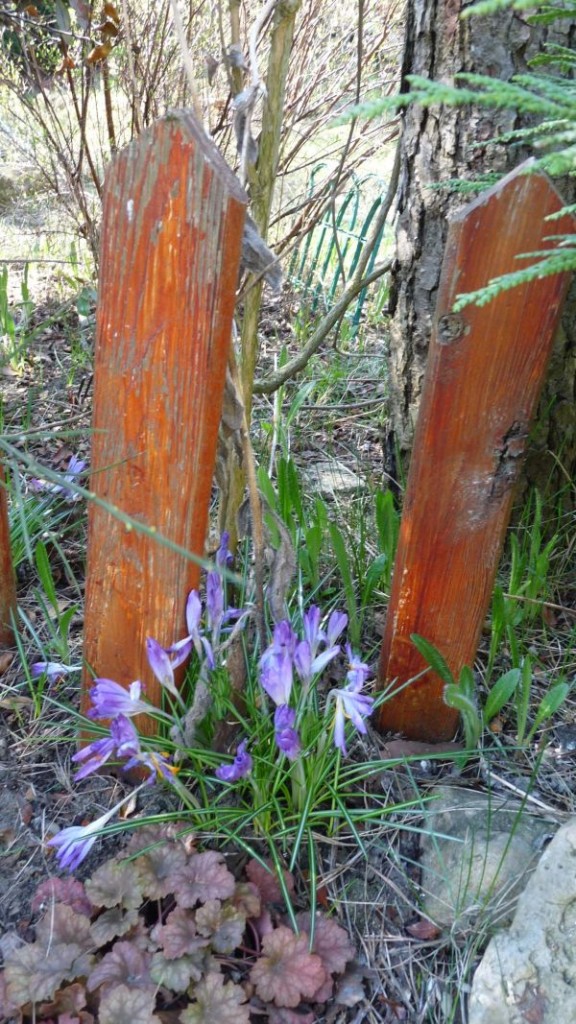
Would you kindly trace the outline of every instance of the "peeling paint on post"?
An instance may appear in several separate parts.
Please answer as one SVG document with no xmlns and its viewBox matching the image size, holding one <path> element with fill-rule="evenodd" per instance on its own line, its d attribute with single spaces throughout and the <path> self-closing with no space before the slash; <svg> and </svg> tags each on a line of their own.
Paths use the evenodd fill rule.
<svg viewBox="0 0 576 1024">
<path fill-rule="evenodd" d="M 16 612 L 16 599 L 15 576 L 11 551 L 7 499 L 4 470 L 0 462 L 0 643 L 11 645 L 14 641 L 12 618 Z"/>
<path fill-rule="evenodd" d="M 543 382 L 570 274 L 551 276 L 504 292 L 483 307 L 469 306 L 456 315 L 451 311 L 457 295 L 482 288 L 488 280 L 527 265 L 516 256 L 551 247 L 545 236 L 574 231 L 574 221 L 569 215 L 551 224 L 544 219 L 565 205 L 548 179 L 540 174 L 525 175 L 521 167 L 454 216 L 449 229 L 422 398 L 413 449 L 379 671 L 379 686 L 390 688 L 392 695 L 380 708 L 378 728 L 401 732 L 411 739 L 438 741 L 452 738 L 458 723 L 458 713 L 443 702 L 443 683 L 431 670 L 412 682 L 427 666 L 409 638 L 416 632 L 439 648 L 456 678 L 464 665 L 473 663 L 489 603 L 512 504 L 514 487 L 524 458 L 531 423 Z"/>
<path fill-rule="evenodd" d="M 176 111 L 165 117 L 116 157 L 108 173 L 105 186 L 96 341 L 91 488 L 98 496 L 200 557 L 203 553 L 238 274 L 246 195 L 218 151 L 188 111 Z M 84 659 L 93 672 L 126 685 L 138 677 L 145 683 L 147 699 L 160 705 L 160 686 L 151 674 L 145 656 L 145 637 L 152 636 L 165 646 L 185 634 L 184 609 L 187 592 L 199 582 L 198 565 L 125 525 L 94 503 L 89 508 L 89 525 Z M 85 671 L 82 707 L 86 711 L 92 672 Z"/>
</svg>

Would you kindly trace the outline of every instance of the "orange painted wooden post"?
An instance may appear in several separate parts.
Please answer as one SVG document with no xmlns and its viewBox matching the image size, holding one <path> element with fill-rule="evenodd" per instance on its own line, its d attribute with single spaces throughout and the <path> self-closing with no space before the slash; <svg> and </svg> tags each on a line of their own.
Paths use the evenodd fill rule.
<svg viewBox="0 0 576 1024">
<path fill-rule="evenodd" d="M 389 687 L 394 695 L 380 707 L 378 728 L 401 732 L 411 739 L 437 741 L 452 738 L 458 723 L 458 712 L 443 704 L 443 682 L 432 671 L 399 690 L 427 666 L 409 638 L 418 633 L 438 647 L 456 678 L 463 666 L 473 662 L 487 611 L 513 499 L 513 492 L 528 441 L 529 428 L 542 386 L 569 275 L 552 276 L 505 292 L 483 307 L 469 306 L 457 315 L 451 311 L 457 294 L 477 290 L 492 278 L 528 265 L 515 256 L 550 247 L 544 237 L 575 230 L 572 218 L 545 223 L 546 216 L 559 210 L 564 204 L 549 180 L 540 174 L 524 175 L 520 168 L 457 214 L 450 224 L 420 410 L 415 435 L 389 607 L 379 669 L 379 685 Z"/>
<path fill-rule="evenodd" d="M 0 643 L 11 644 L 14 640 L 12 625 L 12 617 L 16 611 L 16 599 L 15 576 L 11 551 L 7 500 L 4 471 L 2 464 L 0 462 Z"/>
<path fill-rule="evenodd" d="M 96 343 L 91 487 L 96 494 L 198 556 L 203 554 L 226 367 L 228 358 L 246 200 L 236 177 L 189 112 L 179 111 L 165 117 L 114 159 L 105 183 Z M 187 592 L 199 582 L 198 565 L 125 525 L 94 503 L 89 509 L 89 525 L 84 658 L 95 673 L 127 685 L 137 677 L 145 683 L 147 698 L 159 706 L 161 689 L 151 674 L 145 656 L 145 639 L 149 634 L 166 646 L 185 634 L 184 608 Z M 92 675 L 85 672 L 82 709 L 87 708 Z"/>
</svg>

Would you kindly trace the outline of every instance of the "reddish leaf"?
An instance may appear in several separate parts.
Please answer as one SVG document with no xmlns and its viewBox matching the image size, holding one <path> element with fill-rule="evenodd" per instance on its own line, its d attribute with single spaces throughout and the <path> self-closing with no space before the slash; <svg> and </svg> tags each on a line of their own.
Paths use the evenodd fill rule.
<svg viewBox="0 0 576 1024">
<path fill-rule="evenodd" d="M 53 904 L 58 903 L 69 906 L 78 914 L 90 917 L 95 909 L 87 898 L 83 884 L 75 878 L 69 877 L 67 878 L 49 878 L 39 884 L 32 900 L 31 906 L 34 913 L 44 910 Z"/>
<path fill-rule="evenodd" d="M 335 920 L 316 914 L 312 951 L 321 957 L 323 965 L 327 973 L 342 973 L 345 969 L 346 963 L 354 959 L 356 952 L 346 932 Z M 310 913 L 297 914 L 298 927 L 310 934 Z"/>
<path fill-rule="evenodd" d="M 114 907 L 101 913 L 91 926 L 91 932 L 96 946 L 100 947 L 128 933 L 138 925 L 139 917 L 136 909 L 125 911 L 120 907 Z"/>
<path fill-rule="evenodd" d="M 151 976 L 155 983 L 177 993 L 186 992 L 191 982 L 198 982 L 208 972 L 213 961 L 211 957 L 202 950 L 198 950 L 192 954 L 175 959 L 168 960 L 161 952 L 155 953 L 152 958 Z"/>
<path fill-rule="evenodd" d="M 196 1002 L 180 1013 L 181 1024 L 250 1024 L 249 1008 L 243 1005 L 246 1001 L 246 996 L 241 987 L 231 982 L 225 984 L 221 975 L 216 973 L 209 973 L 206 978 L 197 985 L 194 991 Z"/>
<path fill-rule="evenodd" d="M 161 1019 L 153 1014 L 156 996 L 154 991 L 130 988 L 126 985 L 117 985 L 105 992 L 100 1000 L 99 1011 L 99 1024 L 142 1024 L 161 1024 Z"/>
<path fill-rule="evenodd" d="M 154 987 L 150 974 L 151 955 L 137 948 L 130 942 L 121 941 L 115 943 L 111 952 L 107 953 L 87 978 L 87 991 L 93 991 L 101 985 L 120 985 L 125 984 L 135 988 L 147 988 Z"/>
<path fill-rule="evenodd" d="M 41 942 L 24 946 L 6 963 L 5 972 L 8 999 L 20 1007 L 29 1002 L 37 1002 L 52 999 L 63 981 L 86 975 L 90 969 L 92 958 L 80 952 L 80 947 L 74 943 L 54 943 L 48 950 Z"/>
<path fill-rule="evenodd" d="M 240 911 L 248 918 L 258 918 L 261 913 L 261 899 L 259 891 L 256 885 L 251 882 L 245 883 L 237 883 L 235 889 L 234 893 L 229 902 Z"/>
<path fill-rule="evenodd" d="M 441 933 L 441 929 L 431 922 L 425 919 L 421 919 L 411 924 L 406 927 L 406 931 L 412 936 L 423 941 L 429 941 L 437 939 Z"/>
<path fill-rule="evenodd" d="M 39 1016 L 43 1017 L 54 1016 L 60 1017 L 63 1014 L 72 1014 L 76 1016 L 86 1007 L 86 993 L 84 985 L 78 983 L 74 983 L 59 990 L 53 1002 L 41 1004 L 38 1009 Z"/>
<path fill-rule="evenodd" d="M 187 858 L 184 848 L 181 844 L 165 844 L 152 848 L 138 858 L 135 866 L 141 886 L 142 893 L 152 899 L 161 899 L 174 891 L 174 878 L 178 871 L 185 866 Z"/>
<path fill-rule="evenodd" d="M 55 904 L 38 923 L 36 927 L 37 941 L 42 943 L 48 951 L 54 943 L 75 944 L 79 952 L 88 951 L 93 948 L 93 942 L 91 934 L 90 923 L 86 916 L 75 913 L 70 906 Z"/>
<path fill-rule="evenodd" d="M 210 936 L 210 943 L 214 951 L 222 955 L 231 954 L 241 944 L 246 925 L 246 916 L 232 906 L 224 906 L 216 899 L 208 902 L 196 911 L 196 921 L 198 929 L 203 935 Z"/>
<path fill-rule="evenodd" d="M 184 956 L 208 945 L 208 940 L 199 935 L 196 926 L 194 915 L 187 909 L 178 907 L 168 915 L 165 925 L 156 925 L 152 930 L 152 937 L 162 948 L 164 956 L 168 959 L 176 959 Z"/>
<path fill-rule="evenodd" d="M 174 876 L 174 892 L 177 896 L 179 906 L 185 908 L 195 907 L 197 903 L 203 903 L 211 899 L 218 899 L 222 900 L 232 896 L 235 888 L 235 878 L 228 870 L 223 862 L 223 857 L 214 851 L 192 854 L 188 863 Z"/>
<path fill-rule="evenodd" d="M 326 979 L 326 974 L 319 956 L 308 951 L 309 938 L 306 933 L 295 934 L 286 926 L 280 926 L 263 938 L 263 954 L 251 970 L 250 979 L 255 985 L 258 996 L 265 1002 L 273 1002 L 282 1007 L 296 1007 L 303 997 L 311 999 Z"/>
<path fill-rule="evenodd" d="M 101 866 L 85 884 L 86 892 L 93 905 L 100 907 L 112 907 L 120 905 L 127 909 L 140 907 L 142 900 L 142 892 L 137 873 L 132 862 L 110 860 Z"/>
<path fill-rule="evenodd" d="M 269 868 L 263 866 L 259 861 L 252 859 L 246 864 L 246 873 L 248 877 L 257 887 L 262 898 L 263 902 L 272 903 L 282 902 L 283 896 L 274 866 L 269 860 Z M 294 877 L 286 870 L 283 871 L 287 891 L 291 894 L 294 890 Z"/>
</svg>

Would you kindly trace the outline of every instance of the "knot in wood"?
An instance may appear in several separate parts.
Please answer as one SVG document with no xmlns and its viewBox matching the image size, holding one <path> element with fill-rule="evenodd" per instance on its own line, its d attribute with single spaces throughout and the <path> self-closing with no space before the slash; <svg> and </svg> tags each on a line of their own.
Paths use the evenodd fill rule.
<svg viewBox="0 0 576 1024">
<path fill-rule="evenodd" d="M 454 342 L 464 335 L 467 331 L 467 324 L 463 316 L 457 313 L 446 314 L 439 318 L 438 323 L 437 336 L 439 344 L 447 345 Z"/>
</svg>

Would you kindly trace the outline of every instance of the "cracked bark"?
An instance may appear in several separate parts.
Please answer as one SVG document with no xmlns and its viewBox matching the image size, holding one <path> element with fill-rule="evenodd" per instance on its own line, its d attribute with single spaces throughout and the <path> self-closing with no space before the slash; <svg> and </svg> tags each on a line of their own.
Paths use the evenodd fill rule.
<svg viewBox="0 0 576 1024">
<path fill-rule="evenodd" d="M 453 189 L 437 187 L 452 179 L 469 180 L 487 172 L 505 174 L 529 154 L 518 147 L 506 147 L 494 139 L 523 123 L 514 112 L 472 108 L 451 109 L 437 107 L 426 110 L 414 105 L 404 115 L 395 267 L 392 278 L 391 301 L 392 322 L 389 353 L 390 413 L 385 442 L 386 472 L 397 481 L 408 461 L 420 397 L 447 230 L 447 217 L 470 200 Z M 541 49 L 546 38 L 568 45 L 576 43 L 576 26 L 561 22 L 545 27 L 528 25 L 521 12 L 505 11 L 489 17 L 460 20 L 463 0 L 407 0 L 406 33 L 402 73 L 403 91 L 407 91 L 406 74 L 417 74 L 451 83 L 456 72 L 474 72 L 505 80 L 527 69 L 527 60 Z M 558 469 L 556 455 L 569 475 L 576 469 L 576 336 L 575 323 L 576 295 L 573 289 L 565 308 L 535 426 L 532 432 L 523 479 L 544 489 L 552 483 L 554 489 L 566 483 L 566 473 Z M 560 186 L 568 202 L 575 198 Z"/>
</svg>

